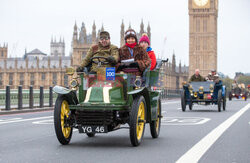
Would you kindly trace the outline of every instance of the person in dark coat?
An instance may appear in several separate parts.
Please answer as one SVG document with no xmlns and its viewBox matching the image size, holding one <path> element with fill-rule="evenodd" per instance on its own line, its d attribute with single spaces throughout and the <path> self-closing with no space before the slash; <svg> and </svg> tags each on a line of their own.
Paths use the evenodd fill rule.
<svg viewBox="0 0 250 163">
<path fill-rule="evenodd" d="M 195 74 L 191 76 L 190 80 L 188 81 L 191 82 L 195 82 L 206 81 L 204 77 L 202 77 L 199 73 L 199 69 L 196 69 L 195 72 Z"/>
<path fill-rule="evenodd" d="M 139 70 L 136 72 L 130 72 L 133 74 L 137 76 L 142 76 L 143 72 L 146 68 L 150 66 L 151 61 L 145 49 L 144 49 L 137 44 L 137 39 L 136 32 L 132 29 L 130 29 L 125 32 L 125 45 L 120 48 L 119 51 L 119 59 L 117 65 L 116 64 L 117 72 L 119 72 L 124 71 L 126 74 L 126 68 L 136 68 Z M 130 63 L 125 63 L 124 61 L 129 59 L 134 59 L 134 61 Z"/>
</svg>

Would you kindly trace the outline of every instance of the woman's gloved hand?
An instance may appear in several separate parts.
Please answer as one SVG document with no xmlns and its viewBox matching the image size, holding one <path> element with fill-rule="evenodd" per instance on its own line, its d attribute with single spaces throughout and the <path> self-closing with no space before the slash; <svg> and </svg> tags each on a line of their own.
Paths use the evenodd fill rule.
<svg viewBox="0 0 250 163">
<path fill-rule="evenodd" d="M 128 67 L 128 65 L 124 63 L 121 63 L 119 66 L 117 71 L 119 71 L 123 69 Z"/>
<path fill-rule="evenodd" d="M 139 68 L 139 66 L 138 62 L 133 62 L 131 63 L 130 63 L 129 67 L 132 67 Z"/>
</svg>

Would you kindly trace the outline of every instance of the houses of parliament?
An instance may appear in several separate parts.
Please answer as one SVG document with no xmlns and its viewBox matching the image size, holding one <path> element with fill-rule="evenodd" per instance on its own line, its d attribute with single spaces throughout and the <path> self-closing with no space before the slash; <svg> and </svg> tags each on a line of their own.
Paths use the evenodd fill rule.
<svg viewBox="0 0 250 163">
<path fill-rule="evenodd" d="M 61 38 L 57 41 L 56 38 L 52 38 L 50 44 L 50 55 L 45 54 L 41 51 L 39 49 L 35 49 L 29 52 L 25 52 L 24 56 L 19 58 L 14 58 L 8 57 L 8 45 L 6 44 L 0 47 L 0 89 L 5 89 L 6 86 L 9 85 L 11 89 L 17 89 L 18 85 L 22 85 L 24 89 L 28 89 L 32 85 L 36 89 L 42 86 L 47 89 L 51 86 L 57 85 L 68 86 L 70 80 L 65 73 L 67 67 L 76 67 L 80 65 L 81 60 L 85 57 L 88 50 L 92 45 L 98 43 L 98 35 L 104 29 L 103 25 L 97 32 L 96 28 L 95 21 L 92 26 L 92 30 L 91 34 L 87 34 L 87 30 L 84 23 L 81 24 L 80 30 L 75 22 L 73 29 L 73 36 L 71 44 L 72 48 L 72 53 L 68 56 L 65 55 L 65 44 L 64 39 Z M 171 61 L 163 65 L 161 72 L 160 86 L 165 88 L 172 89 L 177 89 L 181 88 L 182 81 L 186 81 L 188 77 L 188 67 L 180 65 L 181 63 L 177 66 L 175 58 L 175 54 L 173 54 Z M 150 25 L 147 26 L 147 30 L 144 30 L 144 25 L 143 20 L 140 25 L 140 30 L 137 34 L 139 39 L 143 33 L 147 33 L 151 40 L 151 30 Z M 120 36 L 120 46 L 123 46 L 125 42 L 124 38 L 125 26 L 123 21 L 121 25 Z M 128 28 L 132 28 L 130 24 Z"/>
</svg>

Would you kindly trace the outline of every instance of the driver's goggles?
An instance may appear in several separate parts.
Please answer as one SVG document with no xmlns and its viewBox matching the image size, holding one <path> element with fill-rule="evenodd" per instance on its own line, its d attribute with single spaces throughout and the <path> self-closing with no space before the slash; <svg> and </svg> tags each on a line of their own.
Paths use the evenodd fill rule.
<svg viewBox="0 0 250 163">
<path fill-rule="evenodd" d="M 129 32 L 125 33 L 125 36 L 132 35 L 130 34 L 135 35 L 137 34 L 133 31 L 127 31 Z"/>
<path fill-rule="evenodd" d="M 109 37 L 100 37 L 100 40 L 109 40 Z"/>
</svg>

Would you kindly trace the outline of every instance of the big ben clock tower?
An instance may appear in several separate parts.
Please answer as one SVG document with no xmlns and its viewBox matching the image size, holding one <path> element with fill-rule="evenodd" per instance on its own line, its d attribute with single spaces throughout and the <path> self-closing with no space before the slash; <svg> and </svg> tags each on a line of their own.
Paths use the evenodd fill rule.
<svg viewBox="0 0 250 163">
<path fill-rule="evenodd" d="M 213 69 L 217 70 L 217 28 L 218 6 L 218 0 L 189 0 L 189 76 L 191 76 L 197 68 L 200 69 L 200 74 L 205 76 Z"/>
</svg>

